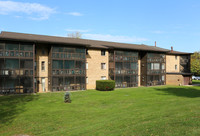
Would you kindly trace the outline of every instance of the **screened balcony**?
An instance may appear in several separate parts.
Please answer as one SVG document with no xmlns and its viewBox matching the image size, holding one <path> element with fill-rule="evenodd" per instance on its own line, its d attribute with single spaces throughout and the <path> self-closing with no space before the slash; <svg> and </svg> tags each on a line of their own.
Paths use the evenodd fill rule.
<svg viewBox="0 0 200 136">
<path fill-rule="evenodd" d="M 110 79 L 115 80 L 117 89 L 118 88 L 127 87 L 131 87 L 138 86 L 138 54 L 137 52 L 129 51 L 110 51 L 109 56 L 109 73 Z"/>
<path fill-rule="evenodd" d="M 86 75 L 86 71 L 85 67 L 86 63 L 85 50 L 84 48 L 74 48 L 59 46 L 52 46 L 51 53 L 51 75 L 50 75 L 52 82 L 52 91 L 58 91 L 77 90 L 85 90 L 86 88 L 85 81 Z"/>
<path fill-rule="evenodd" d="M 34 89 L 33 81 L 34 73 L 33 65 L 34 59 L 34 46 L 33 44 L 25 43 L 11 43 L 4 42 L 0 43 L 0 92 L 1 94 L 20 93 L 32 93 Z"/>
<path fill-rule="evenodd" d="M 188 55 L 184 55 L 186 56 L 180 56 L 180 72 L 183 73 L 190 73 L 190 56 Z"/>
<path fill-rule="evenodd" d="M 166 59 L 165 54 L 153 53 L 147 53 L 147 86 L 162 85 L 166 84 L 165 83 L 166 66 Z"/>
</svg>

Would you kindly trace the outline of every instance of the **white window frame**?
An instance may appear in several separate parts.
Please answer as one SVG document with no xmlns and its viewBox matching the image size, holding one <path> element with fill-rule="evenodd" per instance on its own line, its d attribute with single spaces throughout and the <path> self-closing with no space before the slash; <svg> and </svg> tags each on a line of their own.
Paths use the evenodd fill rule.
<svg viewBox="0 0 200 136">
<path fill-rule="evenodd" d="M 86 70 L 88 70 L 88 62 L 86 62 Z"/>
<path fill-rule="evenodd" d="M 101 56 L 106 56 L 106 50 L 101 50 Z M 102 54 L 103 51 L 104 54 Z"/>
<path fill-rule="evenodd" d="M 88 84 L 88 77 L 86 77 L 86 84 Z"/>
<path fill-rule="evenodd" d="M 176 63 L 175 68 L 176 71 L 178 68 Z"/>
<path fill-rule="evenodd" d="M 107 79 L 106 76 L 101 76 L 101 80 L 106 80 Z"/>
<path fill-rule="evenodd" d="M 41 61 L 41 71 L 45 71 L 45 61 Z M 44 64 L 44 67 L 43 67 L 43 64 Z M 44 68 L 44 69 L 43 69 Z"/>
<path fill-rule="evenodd" d="M 101 68 L 102 70 L 106 70 L 106 63 L 101 63 Z"/>
</svg>

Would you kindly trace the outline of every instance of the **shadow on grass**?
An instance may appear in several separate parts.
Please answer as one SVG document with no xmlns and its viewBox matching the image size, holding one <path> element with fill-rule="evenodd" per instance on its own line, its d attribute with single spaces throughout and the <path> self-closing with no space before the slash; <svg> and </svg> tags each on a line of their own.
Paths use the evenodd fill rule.
<svg viewBox="0 0 200 136">
<path fill-rule="evenodd" d="M 23 112 L 26 111 L 25 107 L 26 103 L 30 102 L 34 100 L 38 99 L 38 95 L 28 94 L 30 95 L 14 95 L 4 96 L 0 96 L 0 124 L 10 125 L 8 124 L 10 123 L 16 118 L 17 118 L 18 115 Z"/>
<path fill-rule="evenodd" d="M 165 94 L 169 95 L 173 95 L 182 97 L 186 97 L 193 98 L 200 97 L 200 87 L 195 87 L 197 88 L 191 87 L 179 87 L 181 88 L 175 87 L 169 87 L 165 88 L 155 88 L 155 90 L 165 92 Z"/>
<path fill-rule="evenodd" d="M 196 84 L 200 84 L 200 80 L 192 80 L 192 84 L 195 85 Z"/>
</svg>

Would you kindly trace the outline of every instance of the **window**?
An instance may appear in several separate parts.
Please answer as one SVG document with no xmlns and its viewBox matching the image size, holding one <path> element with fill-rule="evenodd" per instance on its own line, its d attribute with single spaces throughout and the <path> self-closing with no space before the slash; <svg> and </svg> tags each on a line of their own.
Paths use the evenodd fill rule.
<svg viewBox="0 0 200 136">
<path fill-rule="evenodd" d="M 158 63 L 154 63 L 154 70 L 159 70 L 160 68 L 160 64 Z"/>
<path fill-rule="evenodd" d="M 0 43 L 0 50 L 4 50 L 5 47 L 3 43 Z"/>
<path fill-rule="evenodd" d="M 166 69 L 165 68 L 165 64 L 163 62 L 162 66 L 162 70 Z"/>
<path fill-rule="evenodd" d="M 63 69 L 63 61 L 61 60 L 53 60 L 52 64 L 52 68 L 55 69 Z M 66 68 L 65 67 L 65 69 L 66 69 Z"/>
<path fill-rule="evenodd" d="M 45 61 L 42 61 L 41 64 L 41 70 L 44 71 L 45 69 Z"/>
<path fill-rule="evenodd" d="M 19 44 L 7 43 L 5 45 L 5 49 L 8 50 L 19 50 Z"/>
<path fill-rule="evenodd" d="M 148 69 L 151 70 L 159 70 L 160 68 L 160 63 L 148 63 Z"/>
<path fill-rule="evenodd" d="M 33 60 L 25 59 L 21 59 L 20 62 L 20 68 L 25 69 L 32 69 L 33 67 Z"/>
<path fill-rule="evenodd" d="M 177 60 L 177 55 L 175 55 L 175 60 Z"/>
<path fill-rule="evenodd" d="M 106 52 L 105 50 L 101 50 L 101 56 L 105 56 Z"/>
<path fill-rule="evenodd" d="M 5 68 L 8 69 L 19 69 L 19 59 L 5 59 Z"/>
<path fill-rule="evenodd" d="M 35 60 L 34 65 L 35 71 L 37 68 L 37 62 Z"/>
<path fill-rule="evenodd" d="M 86 77 L 86 84 L 88 84 L 88 77 Z"/>
<path fill-rule="evenodd" d="M 175 70 L 177 70 L 177 65 L 175 65 Z"/>
<path fill-rule="evenodd" d="M 162 81 L 165 81 L 165 77 L 166 76 L 162 75 Z"/>
<path fill-rule="evenodd" d="M 88 69 L 88 62 L 86 62 L 86 69 Z"/>
<path fill-rule="evenodd" d="M 106 63 L 101 63 L 101 69 L 106 69 Z"/>
<path fill-rule="evenodd" d="M 101 80 L 106 80 L 106 76 L 101 76 Z"/>
<path fill-rule="evenodd" d="M 74 69 L 75 67 L 75 61 L 73 60 L 65 60 L 64 63 L 64 69 Z M 60 65 L 63 65 L 61 63 L 63 62 L 60 62 Z M 60 69 L 62 69 L 61 67 Z M 77 66 L 78 68 L 78 65 Z"/>
<path fill-rule="evenodd" d="M 46 50 L 42 49 L 42 55 L 45 55 L 45 51 Z"/>
<path fill-rule="evenodd" d="M 25 51 L 33 51 L 33 45 L 31 44 L 21 44 L 20 46 L 20 50 Z"/>
</svg>

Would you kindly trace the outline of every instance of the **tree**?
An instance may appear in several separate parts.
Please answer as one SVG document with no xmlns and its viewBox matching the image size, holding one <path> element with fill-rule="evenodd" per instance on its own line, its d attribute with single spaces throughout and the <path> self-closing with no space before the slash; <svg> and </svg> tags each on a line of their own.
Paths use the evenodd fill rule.
<svg viewBox="0 0 200 136">
<path fill-rule="evenodd" d="M 195 74 L 196 75 L 200 75 L 200 52 L 194 52 L 193 56 L 192 54 L 191 57 L 191 72 Z"/>
<path fill-rule="evenodd" d="M 68 34 L 68 37 L 75 38 L 76 38 L 80 39 L 82 36 L 82 34 L 81 33 L 77 31 L 78 32 L 73 32 Z"/>
</svg>

